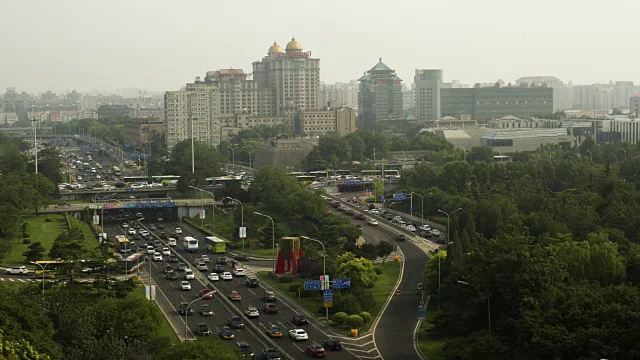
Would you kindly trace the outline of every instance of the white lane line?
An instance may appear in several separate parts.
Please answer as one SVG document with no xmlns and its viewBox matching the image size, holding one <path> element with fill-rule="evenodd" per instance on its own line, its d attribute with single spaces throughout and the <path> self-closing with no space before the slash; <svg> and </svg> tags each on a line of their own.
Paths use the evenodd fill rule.
<svg viewBox="0 0 640 360">
<path fill-rule="evenodd" d="M 342 343 L 351 346 L 355 346 L 362 347 L 367 346 L 374 343 L 373 341 L 368 342 L 363 344 L 352 343 L 343 341 Z"/>
<path fill-rule="evenodd" d="M 304 350 L 298 346 L 295 342 L 292 342 L 292 346 L 293 345 L 297 348 L 302 352 L 304 352 Z"/>
<path fill-rule="evenodd" d="M 353 351 L 358 352 L 360 352 L 368 354 L 374 351 L 377 351 L 377 349 L 375 348 L 367 350 L 357 349 L 344 346 L 344 344 L 343 343 L 343 348 L 353 352 Z M 353 344 L 348 344 L 351 345 Z"/>
</svg>

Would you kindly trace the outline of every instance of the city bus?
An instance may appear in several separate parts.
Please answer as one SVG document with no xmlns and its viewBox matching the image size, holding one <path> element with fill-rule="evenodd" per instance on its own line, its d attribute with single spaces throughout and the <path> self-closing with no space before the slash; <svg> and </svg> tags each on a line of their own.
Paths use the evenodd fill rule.
<svg viewBox="0 0 640 360">
<path fill-rule="evenodd" d="M 119 167 L 115 166 L 113 166 L 113 171 L 115 176 L 121 176 L 121 171 Z"/>
<path fill-rule="evenodd" d="M 315 177 L 315 180 L 319 181 L 327 179 L 329 176 L 329 174 L 327 170 L 322 170 L 324 171 L 313 171 L 309 172 L 309 175 Z"/>
<path fill-rule="evenodd" d="M 44 276 L 51 278 L 54 278 L 56 273 L 63 267 L 64 261 L 60 260 L 40 260 L 35 262 L 35 273 L 34 277 L 36 278 L 38 277 L 42 278 Z"/>
<path fill-rule="evenodd" d="M 176 185 L 181 176 L 171 175 L 155 175 L 153 176 L 127 176 L 123 177 L 123 183 L 159 183 L 165 185 Z"/>
<path fill-rule="evenodd" d="M 128 256 L 124 259 L 119 261 L 120 269 L 122 272 L 131 273 L 138 271 L 145 263 L 145 253 L 136 253 Z"/>
<path fill-rule="evenodd" d="M 371 177 L 380 177 L 382 173 L 383 172 L 379 169 L 375 169 L 377 170 L 361 170 L 361 174 L 362 176 Z M 400 171 L 396 169 L 385 169 L 384 171 L 384 175 L 386 178 L 391 177 L 396 177 L 400 175 Z"/>
<path fill-rule="evenodd" d="M 116 242 L 116 246 L 119 252 L 124 254 L 128 253 L 132 251 L 130 243 L 126 236 L 122 235 L 117 235 L 115 236 Z"/>
<path fill-rule="evenodd" d="M 207 249 L 214 253 L 218 254 L 219 253 L 225 253 L 226 251 L 226 245 L 225 241 L 216 237 L 212 236 L 205 237 L 206 241 Z"/>
<path fill-rule="evenodd" d="M 183 247 L 186 252 L 197 252 L 198 250 L 198 240 L 195 238 L 189 236 L 185 236 L 184 239 L 183 243 Z"/>
</svg>

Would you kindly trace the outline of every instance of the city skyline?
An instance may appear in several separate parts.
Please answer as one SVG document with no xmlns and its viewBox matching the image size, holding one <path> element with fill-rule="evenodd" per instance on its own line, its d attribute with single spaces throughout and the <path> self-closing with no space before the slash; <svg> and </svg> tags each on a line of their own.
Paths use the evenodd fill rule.
<svg viewBox="0 0 640 360">
<path fill-rule="evenodd" d="M 633 70 L 633 53 L 628 39 L 621 35 L 636 30 L 631 22 L 619 21 L 613 26 L 589 26 L 603 21 L 602 15 L 618 4 L 631 13 L 640 9 L 640 4 L 618 0 L 584 6 L 584 2 L 570 1 L 561 3 L 544 0 L 524 10 L 505 0 L 491 0 L 481 3 L 471 1 L 431 4 L 415 1 L 402 1 L 386 8 L 359 1 L 345 2 L 330 1 L 319 4 L 302 4 L 291 0 L 266 2 L 248 1 L 232 4 L 195 1 L 188 4 L 163 1 L 151 1 L 92 3 L 70 0 L 60 4 L 45 1 L 11 2 L 0 4 L 0 11 L 6 14 L 28 14 L 27 23 L 22 16 L 7 16 L 0 25 L 0 30 L 11 35 L 3 39 L 2 52 L 6 54 L 0 67 L 0 89 L 11 87 L 28 92 L 102 89 L 139 88 L 150 91 L 177 90 L 186 81 L 207 71 L 233 67 L 250 71 L 251 61 L 265 55 L 273 40 L 283 45 L 294 35 L 307 51 L 323 61 L 320 80 L 326 83 L 345 82 L 356 79 L 380 57 L 393 68 L 406 83 L 410 83 L 415 69 L 445 69 L 446 79 L 460 79 L 463 83 L 494 82 L 499 79 L 510 80 L 525 76 L 549 75 L 578 84 L 606 83 L 610 80 L 628 80 L 640 82 L 638 72 Z M 201 21 L 203 14 L 212 14 L 206 22 Z"/>
</svg>

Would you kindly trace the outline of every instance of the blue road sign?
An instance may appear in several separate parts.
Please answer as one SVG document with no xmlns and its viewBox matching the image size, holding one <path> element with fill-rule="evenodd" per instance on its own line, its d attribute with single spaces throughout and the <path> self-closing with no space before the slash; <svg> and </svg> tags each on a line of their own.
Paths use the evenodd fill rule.
<svg viewBox="0 0 640 360">
<path fill-rule="evenodd" d="M 383 195 L 380 197 L 381 201 L 384 201 L 385 199 L 384 195 Z"/>
<path fill-rule="evenodd" d="M 418 306 L 418 316 L 419 320 L 423 321 L 425 320 L 425 316 L 426 310 L 425 308 L 422 304 Z"/>
<path fill-rule="evenodd" d="M 407 199 L 407 194 L 405 193 L 397 193 L 393 194 L 393 200 L 396 201 L 406 201 Z"/>
<path fill-rule="evenodd" d="M 322 282 L 319 280 L 305 280 L 304 282 L 303 289 L 306 290 L 321 290 L 322 286 Z"/>
<path fill-rule="evenodd" d="M 333 291 L 332 289 L 328 289 L 323 291 L 324 298 L 324 302 L 333 302 Z"/>
<path fill-rule="evenodd" d="M 346 278 L 342 279 L 334 279 L 333 282 L 333 288 L 336 289 L 341 289 L 350 288 L 350 278 Z"/>
</svg>

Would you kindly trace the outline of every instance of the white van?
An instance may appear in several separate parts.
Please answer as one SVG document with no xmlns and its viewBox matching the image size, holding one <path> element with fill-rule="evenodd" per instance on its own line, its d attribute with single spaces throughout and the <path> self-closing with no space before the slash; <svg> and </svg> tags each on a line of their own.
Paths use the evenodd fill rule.
<svg viewBox="0 0 640 360">
<path fill-rule="evenodd" d="M 406 227 L 406 222 L 402 220 L 398 221 L 397 222 L 398 226 L 402 227 L 402 228 Z"/>
<path fill-rule="evenodd" d="M 155 253 L 155 249 L 154 246 L 150 245 L 148 245 L 147 248 L 147 252 L 149 255 L 153 255 Z"/>
</svg>

